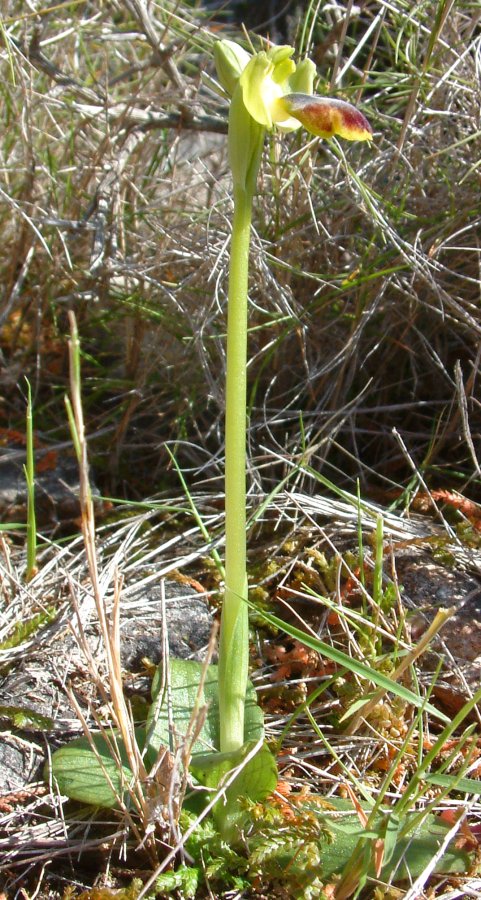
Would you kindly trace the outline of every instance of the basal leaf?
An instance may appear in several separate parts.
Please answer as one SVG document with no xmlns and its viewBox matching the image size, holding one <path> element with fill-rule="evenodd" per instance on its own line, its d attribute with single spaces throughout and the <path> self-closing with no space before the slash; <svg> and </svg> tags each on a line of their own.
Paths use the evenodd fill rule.
<svg viewBox="0 0 481 900">
<path fill-rule="evenodd" d="M 212 752 L 219 749 L 219 732 L 218 675 L 217 666 L 208 666 L 201 694 L 197 696 L 204 669 L 203 664 L 189 660 L 171 659 L 169 663 L 169 691 L 163 689 L 162 672 L 161 666 L 157 671 L 152 686 L 153 703 L 147 720 L 147 731 L 150 747 L 157 752 L 160 746 L 170 747 L 182 742 L 187 734 L 194 709 L 205 709 L 205 720 L 192 749 L 192 754 Z M 246 694 L 245 721 L 245 740 L 256 742 L 263 736 L 263 714 L 257 703 L 254 688 L 249 681 Z M 173 734 L 169 723 L 173 724 Z"/>
<path fill-rule="evenodd" d="M 384 848 L 384 860 L 380 876 L 382 882 L 397 884 L 402 881 L 413 880 L 421 874 L 443 844 L 450 827 L 432 814 L 427 816 L 423 823 L 406 834 L 399 831 L 401 825 L 404 829 L 417 814 L 412 813 L 401 822 L 395 820 L 392 827 L 388 820 L 394 815 L 391 809 L 381 810 L 367 832 L 349 800 L 311 796 L 306 801 L 291 795 L 293 821 L 286 818 L 283 825 L 276 819 L 270 824 L 268 811 L 266 819 L 254 820 L 246 839 L 251 878 L 282 885 L 291 897 L 321 897 L 323 886 L 335 878 L 341 896 L 353 896 L 369 877 L 375 878 L 376 863 L 380 858 L 380 851 Z M 436 867 L 436 873 L 467 873 L 473 864 L 469 853 L 456 847 L 453 841 L 444 852 Z M 367 804 L 361 803 L 367 814 L 371 811 Z"/>
<path fill-rule="evenodd" d="M 172 659 L 169 664 L 169 691 L 163 688 L 162 671 L 161 666 L 155 676 L 152 690 L 153 702 L 147 724 L 147 731 L 150 751 L 157 751 L 159 747 L 182 742 L 189 729 L 194 708 L 199 713 L 203 708 L 204 722 L 192 749 L 191 772 L 200 783 L 214 790 L 230 771 L 241 764 L 248 754 L 263 737 L 264 732 L 262 711 L 256 701 L 256 694 L 250 681 L 247 686 L 245 713 L 245 745 L 233 753 L 218 753 L 219 741 L 218 667 L 209 665 L 199 696 L 199 685 L 204 674 L 203 664 L 190 661 Z M 277 771 L 274 757 L 266 747 L 262 746 L 240 770 L 238 775 L 215 806 L 213 812 L 218 826 L 225 838 L 232 838 L 242 815 L 242 805 L 239 798 L 248 798 L 255 802 L 265 798 L 277 785 Z"/>
<path fill-rule="evenodd" d="M 384 839 L 387 843 L 384 863 L 380 877 L 387 882 L 395 872 L 395 882 L 408 878 L 416 878 L 422 872 L 441 846 L 451 826 L 432 814 L 428 814 L 415 830 L 399 837 L 400 827 L 405 831 L 407 822 L 417 814 L 413 813 L 405 820 L 401 822 L 395 821 L 392 828 L 386 820 L 393 815 L 389 810 L 381 811 L 371 827 L 372 835 L 366 835 L 366 830 L 353 810 L 350 802 L 335 798 L 328 798 L 334 809 L 332 813 L 321 813 L 320 817 L 325 827 L 326 838 L 322 841 L 322 877 L 326 878 L 341 872 L 359 847 L 362 840 L 367 837 L 366 844 L 378 838 Z M 445 851 L 436 868 L 436 872 L 449 873 L 460 873 L 468 871 L 471 864 L 469 853 L 451 844 Z M 374 875 L 374 865 L 371 851 L 371 870 L 369 874 Z M 315 809 L 308 801 L 305 808 Z M 392 838 L 397 832 L 395 844 Z"/>
<path fill-rule="evenodd" d="M 214 817 L 225 840 L 232 841 L 241 825 L 248 815 L 240 799 L 246 799 L 256 802 L 262 801 L 275 790 L 278 779 L 277 767 L 274 757 L 266 745 L 262 745 L 243 766 L 244 761 L 254 749 L 257 742 L 248 742 L 237 750 L 229 753 L 214 753 L 194 756 L 191 765 L 191 772 L 200 783 L 211 789 L 217 789 L 224 778 L 235 768 L 239 766 L 239 773 L 213 808 Z"/>
<path fill-rule="evenodd" d="M 451 825 L 445 823 L 434 815 L 428 815 L 425 820 L 414 832 L 403 837 L 397 842 L 395 850 L 389 864 L 383 868 L 381 876 L 387 880 L 391 873 L 396 872 L 395 881 L 418 877 L 430 862 L 442 844 Z M 468 852 L 456 847 L 454 840 L 443 853 L 436 865 L 435 871 L 439 873 L 464 873 L 470 870 L 471 858 Z"/>
<path fill-rule="evenodd" d="M 240 767 L 239 773 L 235 781 L 237 793 L 256 802 L 264 799 L 275 789 L 277 782 L 277 769 L 274 757 L 270 751 L 265 745 L 261 746 L 247 763 L 242 767 L 243 762 L 256 745 L 256 742 L 248 742 L 237 750 L 229 753 L 215 753 L 204 755 L 196 754 L 192 761 L 191 768 L 192 773 L 199 782 L 209 788 L 215 788 L 226 774 L 235 768 Z"/>
<path fill-rule="evenodd" d="M 78 738 L 52 754 L 51 765 L 47 769 L 45 776 L 48 781 L 50 776 L 60 792 L 73 800 L 103 808 L 118 807 L 120 799 L 128 805 L 129 801 L 128 789 L 133 777 L 129 766 L 125 747 L 121 738 L 112 731 L 107 737 L 100 733 L 91 735 L 96 753 L 92 748 L 90 741 L 85 737 Z M 145 731 L 137 728 L 136 733 L 137 743 L 141 749 L 145 742 Z"/>
<path fill-rule="evenodd" d="M 249 815 L 241 801 L 245 798 L 254 802 L 262 801 L 275 790 L 278 779 L 277 766 L 274 758 L 268 747 L 264 744 L 240 770 L 238 776 L 226 792 L 225 799 L 219 800 L 213 810 L 214 817 L 221 833 L 225 840 L 232 842 L 241 836 L 240 830 L 243 824 L 249 819 Z M 249 743 L 243 747 L 249 748 Z"/>
</svg>

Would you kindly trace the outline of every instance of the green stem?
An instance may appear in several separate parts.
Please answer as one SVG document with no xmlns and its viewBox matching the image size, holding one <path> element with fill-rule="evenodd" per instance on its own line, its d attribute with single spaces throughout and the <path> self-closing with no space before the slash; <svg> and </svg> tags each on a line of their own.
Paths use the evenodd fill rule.
<svg viewBox="0 0 481 900">
<path fill-rule="evenodd" d="M 235 186 L 228 301 L 225 448 L 225 529 L 226 533 L 225 594 L 222 613 L 219 654 L 219 678 L 220 752 L 228 752 L 239 748 L 244 742 L 244 716 L 245 696 L 248 672 L 248 623 L 246 550 L 246 436 L 247 420 L 246 395 L 248 267 L 253 193 L 243 187 Z"/>
<path fill-rule="evenodd" d="M 28 581 L 35 575 L 37 570 L 36 549 L 36 527 L 35 504 L 35 470 L 34 453 L 33 420 L 31 386 L 28 380 L 26 380 L 27 388 L 26 440 L 26 458 L 25 473 L 27 489 L 27 567 L 26 576 Z"/>
</svg>

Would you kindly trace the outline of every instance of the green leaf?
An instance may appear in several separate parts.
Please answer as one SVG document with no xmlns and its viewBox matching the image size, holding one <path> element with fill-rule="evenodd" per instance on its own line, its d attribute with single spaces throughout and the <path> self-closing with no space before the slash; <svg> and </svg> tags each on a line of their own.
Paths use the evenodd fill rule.
<svg viewBox="0 0 481 900">
<path fill-rule="evenodd" d="M 424 869 L 438 850 L 451 826 L 432 814 L 428 814 L 415 830 L 399 837 L 399 832 L 402 826 L 404 833 L 408 830 L 406 826 L 418 813 L 410 813 L 402 823 L 387 809 L 376 816 L 371 828 L 374 833 L 373 839 L 384 838 L 386 842 L 386 850 L 384 863 L 381 874 L 382 880 L 388 880 L 391 874 L 396 870 L 396 881 L 410 877 L 416 878 Z M 335 798 L 329 798 L 329 802 L 341 813 L 344 809 L 345 815 L 322 816 L 331 836 L 323 848 L 322 857 L 322 877 L 328 877 L 342 870 L 356 850 L 359 841 L 366 836 L 366 830 L 353 810 L 350 802 Z M 437 872 L 466 872 L 470 865 L 469 854 L 454 847 L 448 847 L 436 868 Z M 365 804 L 361 804 L 367 813 L 369 809 Z M 389 818 L 394 818 L 394 823 L 390 823 Z M 373 865 L 369 874 L 373 874 Z"/>
<path fill-rule="evenodd" d="M 219 800 L 213 810 L 215 820 L 224 839 L 231 842 L 240 837 L 240 831 L 242 824 L 249 820 L 249 813 L 240 801 L 246 799 L 255 802 L 262 801 L 275 790 L 278 779 L 277 766 L 274 758 L 267 746 L 263 745 L 241 769 L 235 780 L 226 792 L 225 800 Z M 253 747 L 247 744 L 243 748 L 247 752 Z"/>
<path fill-rule="evenodd" d="M 411 834 L 406 835 L 398 841 L 391 859 L 382 869 L 381 877 L 387 880 L 392 872 L 396 871 L 396 881 L 407 878 L 414 878 L 419 876 L 430 862 L 445 839 L 451 826 L 433 815 L 428 815 L 419 827 Z M 469 870 L 471 863 L 470 855 L 466 851 L 456 848 L 452 842 L 443 853 L 436 865 L 435 871 L 439 873 L 463 873 Z"/>
<path fill-rule="evenodd" d="M 256 747 L 256 742 L 248 742 L 237 750 L 229 753 L 216 753 L 205 755 L 197 755 L 192 759 L 191 772 L 200 783 L 212 789 L 218 788 L 223 778 L 237 766 L 241 767 L 238 775 L 213 808 L 214 817 L 225 840 L 232 841 L 241 824 L 249 816 L 239 799 L 243 798 L 256 802 L 263 800 L 275 789 L 278 779 L 277 767 L 274 757 L 266 745 L 261 746 L 245 765 L 241 765 L 248 755 Z"/>
<path fill-rule="evenodd" d="M 218 666 L 208 666 L 202 690 L 199 697 L 199 686 L 203 676 L 204 664 L 189 660 L 171 659 L 169 663 L 170 703 L 170 715 L 174 731 L 172 735 L 169 724 L 169 697 L 166 690 L 162 696 L 162 666 L 158 668 L 152 684 L 153 701 L 147 721 L 147 733 L 149 737 L 149 747 L 157 752 L 161 745 L 171 749 L 171 742 L 182 743 L 188 731 L 194 709 L 205 709 L 205 720 L 192 748 L 192 754 L 205 754 L 217 750 L 220 744 L 219 738 L 220 730 L 218 692 Z M 264 735 L 263 714 L 256 701 L 256 695 L 252 684 L 248 682 L 246 697 L 244 738 L 246 742 L 258 742 Z"/>
<path fill-rule="evenodd" d="M 270 829 L 265 823 L 255 824 L 252 836 L 247 838 L 252 877 L 259 875 L 276 880 L 281 879 L 283 885 L 296 886 L 296 896 L 302 896 L 300 886 L 317 885 L 320 878 L 324 882 L 340 874 L 350 886 L 362 885 L 368 876 L 374 877 L 374 841 L 384 838 L 385 846 L 384 862 L 380 877 L 382 881 L 398 883 L 403 880 L 416 878 L 423 872 L 444 841 L 451 826 L 429 813 L 422 823 L 408 833 L 400 834 L 401 825 L 405 833 L 410 820 L 414 820 L 418 813 L 412 813 L 399 822 L 389 809 L 382 810 L 367 831 L 349 802 L 338 798 L 313 798 L 294 808 L 297 812 L 295 824 L 279 829 L 279 823 Z M 450 844 L 435 867 L 438 873 L 466 873 L 471 868 L 472 860 L 469 853 Z M 365 812 L 369 813 L 369 805 L 361 803 Z M 317 819 L 317 830 L 312 824 Z"/>
<path fill-rule="evenodd" d="M 274 757 L 266 745 L 262 745 L 257 751 L 240 770 L 235 782 L 238 795 L 248 798 L 255 802 L 265 799 L 276 788 L 278 776 Z M 256 745 L 256 742 L 247 742 L 243 747 L 229 753 L 216 753 L 205 755 L 197 755 L 193 760 L 191 768 L 192 773 L 199 782 L 209 788 L 216 788 L 224 776 L 243 762 Z"/>
<path fill-rule="evenodd" d="M 120 799 L 129 806 L 129 785 L 133 778 L 124 744 L 119 735 L 112 731 L 107 737 L 100 733 L 92 734 L 90 740 L 85 737 L 78 738 L 53 753 L 50 767 L 46 766 L 45 779 L 52 778 L 60 793 L 80 802 L 103 808 L 118 808 Z M 138 746 L 141 750 L 145 743 L 145 729 L 136 729 L 135 734 Z M 96 749 L 92 750 L 91 741 Z"/>
<path fill-rule="evenodd" d="M 216 789 L 224 777 L 233 769 L 240 765 L 264 736 L 263 713 L 256 701 L 256 695 L 252 684 L 248 681 L 245 710 L 244 746 L 230 753 L 218 753 L 220 728 L 218 694 L 218 666 L 208 666 L 200 697 L 198 688 L 204 673 L 204 666 L 197 662 L 173 659 L 169 662 L 169 697 L 163 689 L 162 666 L 157 670 L 152 687 L 153 702 L 147 723 L 147 731 L 150 751 L 157 752 L 160 746 L 170 747 L 171 742 L 182 742 L 188 731 L 194 709 L 199 713 L 203 707 L 205 716 L 202 727 L 192 748 L 191 772 L 199 783 L 210 789 Z M 213 814 L 219 829 L 226 840 L 233 840 L 242 819 L 245 815 L 239 798 L 246 798 L 255 802 L 265 799 L 275 788 L 277 781 L 277 771 L 275 759 L 266 746 L 261 746 L 255 754 L 240 770 L 238 775 L 214 807 Z M 170 718 L 173 728 L 172 734 L 169 725 L 169 701 L 170 705 Z"/>
<path fill-rule="evenodd" d="M 239 762 L 216 758 L 215 764 L 210 765 L 204 751 L 214 751 L 219 742 L 219 715 L 216 666 L 208 666 L 202 692 L 198 698 L 199 684 L 203 674 L 203 664 L 182 660 L 171 660 L 169 668 L 171 708 L 169 712 L 166 693 L 162 694 L 162 675 L 160 667 L 154 679 L 152 690 L 154 701 L 149 711 L 147 729 L 140 728 L 135 731 L 138 746 L 142 750 L 149 741 L 145 764 L 153 763 L 160 747 L 169 747 L 171 737 L 169 723 L 172 719 L 174 727 L 173 741 L 181 742 L 187 732 L 194 708 L 206 708 L 205 720 L 193 747 L 196 759 L 213 772 L 216 766 L 221 777 Z M 120 736 L 113 730 L 109 735 L 99 734 L 92 735 L 95 753 L 87 737 L 79 738 L 54 753 L 45 778 L 53 777 L 61 793 L 80 802 L 106 808 L 118 807 L 120 802 L 129 805 L 129 785 L 133 778 L 124 744 Z M 246 789 L 246 776 L 240 775 L 236 780 L 244 796 L 265 797 L 272 788 L 272 772 L 276 764 L 271 756 L 270 764 L 262 751 L 255 766 L 252 759 L 246 768 L 250 773 L 252 788 Z M 263 714 L 257 704 L 254 688 L 249 683 L 247 692 L 245 734 L 250 748 L 263 737 Z"/>
<path fill-rule="evenodd" d="M 384 816 L 380 826 L 379 833 L 380 837 L 384 840 L 384 864 L 386 867 L 392 859 L 399 840 L 399 834 L 401 830 L 402 823 L 398 816 L 392 812 Z"/>
<path fill-rule="evenodd" d="M 339 722 L 341 724 L 348 719 L 353 717 L 355 713 L 362 709 L 368 703 L 372 700 L 375 695 L 374 691 L 365 694 L 360 698 L 352 703 L 347 711 L 340 717 Z"/>
</svg>

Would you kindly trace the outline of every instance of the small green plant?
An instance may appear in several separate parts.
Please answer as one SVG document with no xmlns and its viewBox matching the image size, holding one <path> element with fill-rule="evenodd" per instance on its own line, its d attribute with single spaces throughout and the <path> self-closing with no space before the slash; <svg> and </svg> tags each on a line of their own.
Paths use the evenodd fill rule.
<svg viewBox="0 0 481 900">
<path fill-rule="evenodd" d="M 315 73 L 315 64 L 307 58 L 296 66 L 292 58 L 295 49 L 288 46 L 270 48 L 251 55 L 239 45 L 230 41 L 218 41 L 214 48 L 217 71 L 223 90 L 230 99 L 228 142 L 234 205 L 231 245 L 228 300 L 225 442 L 225 591 L 222 612 L 218 667 L 212 667 L 204 688 L 209 687 L 209 707 L 206 723 L 200 737 L 204 742 L 200 760 L 194 757 L 193 768 L 206 787 L 216 787 L 242 762 L 242 771 L 226 793 L 227 801 L 216 805 L 214 812 L 220 831 L 231 836 L 234 832 L 238 797 L 247 796 L 254 801 L 262 800 L 276 786 L 276 762 L 263 744 L 263 719 L 248 683 L 248 625 L 246 539 L 247 322 L 249 253 L 253 201 L 257 191 L 257 178 L 266 132 L 276 126 L 285 131 L 292 131 L 303 126 L 312 134 L 328 138 L 337 134 L 350 140 L 366 140 L 372 137 L 371 128 L 362 113 L 343 101 L 314 96 L 312 92 Z M 204 678 L 202 667 L 193 663 L 186 665 L 172 661 L 170 668 L 171 689 L 174 699 L 174 711 L 180 711 L 186 725 L 199 698 L 197 693 Z M 69 773 L 67 784 L 64 763 L 75 751 L 68 747 L 53 758 L 53 773 L 67 794 L 85 799 L 85 781 L 77 790 L 73 771 Z M 162 714 L 155 699 L 147 730 L 149 748 L 158 751 L 161 741 L 169 742 Z M 110 803 L 115 792 L 106 788 Z"/>
</svg>

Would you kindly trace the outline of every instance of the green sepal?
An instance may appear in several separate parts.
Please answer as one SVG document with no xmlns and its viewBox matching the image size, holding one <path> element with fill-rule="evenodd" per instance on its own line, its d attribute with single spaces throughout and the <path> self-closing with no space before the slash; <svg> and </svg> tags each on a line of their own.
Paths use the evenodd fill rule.
<svg viewBox="0 0 481 900">
<path fill-rule="evenodd" d="M 234 91 L 230 106 L 228 139 L 229 161 L 235 189 L 240 189 L 246 192 L 247 197 L 252 197 L 256 191 L 257 176 L 261 159 L 265 133 L 264 127 L 255 120 L 249 113 L 244 103 L 240 81 Z"/>
<path fill-rule="evenodd" d="M 271 108 L 273 102 L 281 93 L 273 81 L 274 64 L 270 61 L 266 53 L 262 51 L 252 57 L 239 79 L 239 84 L 242 90 L 243 102 L 248 112 L 255 122 L 267 129 L 272 129 L 273 123 Z"/>
<path fill-rule="evenodd" d="M 243 71 L 252 56 L 245 49 L 235 42 L 228 40 L 219 40 L 214 45 L 214 60 L 218 77 L 221 84 L 231 97 Z"/>
<path fill-rule="evenodd" d="M 314 80 L 317 74 L 314 62 L 310 58 L 306 58 L 297 64 L 295 71 L 289 78 L 289 92 L 296 93 L 301 93 L 312 94 L 314 87 Z"/>
</svg>

